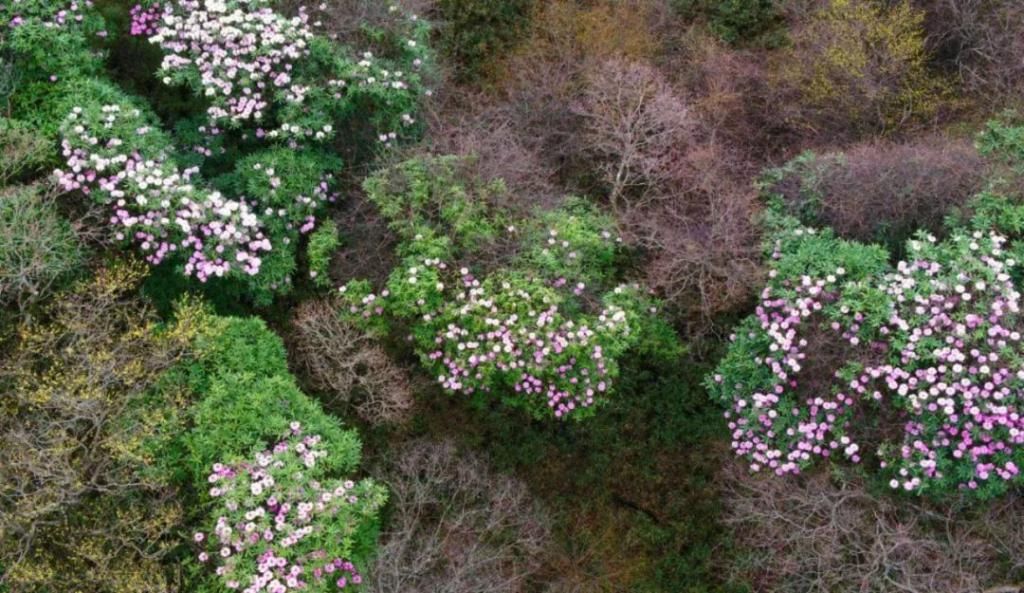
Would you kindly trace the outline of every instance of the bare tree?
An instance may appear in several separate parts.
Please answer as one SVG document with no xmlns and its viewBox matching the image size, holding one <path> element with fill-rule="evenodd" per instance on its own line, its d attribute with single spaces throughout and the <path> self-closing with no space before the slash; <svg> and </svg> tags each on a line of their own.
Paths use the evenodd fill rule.
<svg viewBox="0 0 1024 593">
<path fill-rule="evenodd" d="M 998 589 L 1020 579 L 1024 548 L 1012 546 L 1024 537 L 1024 501 L 1015 496 L 989 511 L 978 512 L 954 503 L 944 506 L 892 499 L 867 492 L 860 480 L 821 472 L 796 479 L 783 479 L 768 475 L 752 476 L 737 464 L 725 468 L 727 522 L 745 553 L 736 555 L 730 563 L 732 575 L 753 583 L 756 589 L 784 593 L 826 593 L 834 591 L 933 593 L 977 593 L 990 587 Z"/>
<path fill-rule="evenodd" d="M 674 185 L 679 191 L 664 195 L 646 206 L 632 211 L 622 218 L 626 238 L 646 251 L 649 260 L 645 269 L 647 283 L 686 317 L 707 321 L 716 314 L 729 310 L 745 302 L 760 281 L 760 235 L 755 222 L 758 205 L 753 188 L 736 180 L 735 172 L 729 170 L 730 156 L 714 143 L 694 148 L 685 155 L 686 164 L 680 164 L 678 171 L 690 171 L 684 176 L 685 184 Z"/>
<path fill-rule="evenodd" d="M 407 371 L 394 363 L 377 340 L 341 318 L 338 303 L 324 299 L 304 302 L 298 309 L 293 321 L 296 358 L 305 368 L 317 389 L 329 393 L 336 403 L 352 403 L 360 417 L 373 424 L 402 422 L 408 418 L 414 402 Z"/>
<path fill-rule="evenodd" d="M 416 440 L 397 450 L 380 477 L 389 487 L 392 512 L 372 575 L 371 591 L 375 593 L 511 593 L 523 590 L 524 585 L 539 568 L 550 538 L 548 517 L 542 508 L 533 500 L 524 484 L 512 478 L 493 473 L 480 458 L 459 452 L 451 441 Z"/>
<path fill-rule="evenodd" d="M 981 189 L 985 176 L 985 162 L 970 142 L 938 136 L 926 136 L 913 142 L 897 143 L 876 141 L 858 144 L 844 152 L 823 155 L 794 169 L 792 173 L 784 177 L 773 191 L 781 194 L 792 212 L 817 211 L 817 219 L 808 224 L 831 226 L 840 236 L 867 242 L 884 240 L 896 248 L 919 228 L 938 234 L 943 231 L 944 219 L 951 211 L 964 206 Z"/>
<path fill-rule="evenodd" d="M 983 101 L 997 103 L 1018 100 L 1024 79 L 1024 63 L 1019 59 L 1024 51 L 1024 9 L 1019 2 L 1011 0 L 945 0 L 937 2 L 918 0 L 917 4 L 925 11 L 929 45 L 936 54 L 952 63 L 961 81 Z"/>
<path fill-rule="evenodd" d="M 159 561 L 170 547 L 165 537 L 177 527 L 181 512 L 165 480 L 146 468 L 152 465 L 144 443 L 158 436 L 162 420 L 175 414 L 176 394 L 168 392 L 164 401 L 148 391 L 162 372 L 184 355 L 188 341 L 177 330 L 157 334 L 153 315 L 133 294 L 146 268 L 140 264 L 100 270 L 94 279 L 61 296 L 43 320 L 27 321 L 19 328 L 19 339 L 10 357 L 0 365 L 0 388 L 6 392 L 0 417 L 0 564 L 6 569 L 0 580 L 14 591 L 65 589 L 163 591 Z"/>
<path fill-rule="evenodd" d="M 587 74 L 585 90 L 573 111 L 583 120 L 582 146 L 584 150 L 597 160 L 602 179 L 607 188 L 609 202 L 613 210 L 620 214 L 652 194 L 664 192 L 665 186 L 679 175 L 675 170 L 681 154 L 692 142 L 697 125 L 683 101 L 677 97 L 668 84 L 654 68 L 639 62 L 611 59 L 598 65 Z"/>
<path fill-rule="evenodd" d="M 551 205 L 556 201 L 555 174 L 549 162 L 542 158 L 531 146 L 521 125 L 519 116 L 511 106 L 480 93 L 461 92 L 453 96 L 446 95 L 424 115 L 430 132 L 424 145 L 418 152 L 425 155 L 452 154 L 471 157 L 469 174 L 473 178 L 489 180 L 500 179 L 505 182 L 511 196 L 515 196 L 516 203 L 506 205 L 520 211 L 540 205 Z"/>
</svg>

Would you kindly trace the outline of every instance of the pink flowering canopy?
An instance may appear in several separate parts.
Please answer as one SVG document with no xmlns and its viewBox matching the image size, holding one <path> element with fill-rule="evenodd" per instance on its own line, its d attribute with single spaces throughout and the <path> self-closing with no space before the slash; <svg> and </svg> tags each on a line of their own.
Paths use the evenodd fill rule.
<svg viewBox="0 0 1024 593">
<path fill-rule="evenodd" d="M 387 496 L 384 489 L 370 481 L 355 481 L 326 476 L 322 459 L 329 455 L 320 436 L 304 434 L 300 422 L 292 422 L 290 432 L 270 448 L 256 452 L 251 458 L 214 464 L 208 478 L 208 495 L 215 508 L 208 530 L 195 532 L 192 537 L 198 562 L 209 567 L 226 590 L 248 593 L 284 593 L 288 591 L 329 592 L 358 589 L 363 580 L 362 567 L 366 551 L 360 548 L 363 531 L 371 528 Z"/>
<path fill-rule="evenodd" d="M 727 413 L 734 451 L 748 458 L 753 471 L 765 469 L 781 475 L 802 472 L 818 458 L 844 458 L 857 464 L 866 458 L 877 464 L 886 483 L 895 490 L 936 495 L 961 489 L 982 497 L 998 495 L 1021 481 L 1019 468 L 1024 459 L 1024 358 L 1021 343 L 1020 295 L 1010 275 L 1017 263 L 1006 251 L 1005 239 L 994 232 L 958 230 L 943 243 L 926 234 L 908 243 L 908 259 L 891 270 L 876 249 L 838 241 L 830 235 L 792 225 L 778 233 L 767 285 L 756 313 L 737 329 L 729 352 L 707 382 L 712 395 L 730 408 Z"/>
<path fill-rule="evenodd" d="M 197 172 L 193 169 L 180 170 L 167 156 L 168 140 L 139 108 L 114 104 L 90 109 L 75 108 L 66 120 L 62 150 L 67 169 L 57 170 L 58 184 L 66 191 L 80 191 L 113 208 L 110 221 L 115 239 L 134 242 L 152 265 L 158 265 L 170 256 L 180 253 L 185 261 L 184 272 L 203 281 L 236 270 L 253 276 L 260 271 L 261 253 L 272 249 L 259 219 L 244 200 L 234 200 L 196 186 L 193 177 Z"/>
<path fill-rule="evenodd" d="M 304 8 L 291 17 L 277 13 L 267 0 L 172 0 L 136 5 L 131 11 L 130 35 L 145 36 L 165 54 L 157 76 L 168 85 L 186 85 L 196 92 L 202 117 L 182 116 L 169 134 L 141 100 L 129 97 L 104 80 L 90 82 L 104 92 L 89 94 L 69 111 L 60 131 L 64 163 L 55 173 L 61 189 L 82 193 L 110 210 L 109 223 L 113 240 L 134 245 L 153 266 L 170 262 L 185 275 L 204 283 L 217 278 L 239 279 L 250 297 L 261 303 L 290 288 L 297 265 L 295 250 L 301 236 L 314 230 L 326 204 L 334 201 L 333 178 L 342 165 L 336 155 L 337 131 L 356 122 L 373 127 L 384 149 L 415 128 L 414 113 L 423 91 L 418 71 L 426 62 L 426 25 L 414 18 L 405 17 L 401 47 L 387 61 L 347 48 L 316 32 L 319 24 Z M 62 11 L 43 12 L 37 6 L 35 20 L 66 19 Z M 72 3 L 79 13 L 89 14 L 89 4 Z"/>
<path fill-rule="evenodd" d="M 378 106 L 363 117 L 375 121 L 381 145 L 391 146 L 406 128 L 414 126 L 416 105 L 423 90 L 420 72 L 427 59 L 427 26 L 410 14 L 401 29 L 396 58 L 381 59 L 364 50 L 346 48 L 317 34 L 318 20 L 303 7 L 293 18 L 275 12 L 269 0 L 175 0 L 138 8 L 131 26 L 165 53 L 158 75 L 166 85 L 186 85 L 208 101 L 207 114 L 210 125 L 237 128 L 246 126 L 254 128 L 259 137 L 322 142 L 334 137 L 337 119 L 356 103 Z"/>
<path fill-rule="evenodd" d="M 499 183 L 479 183 L 459 177 L 459 158 L 441 157 L 425 161 L 413 160 L 379 173 L 365 183 L 368 193 L 403 239 L 398 251 L 405 257 L 378 292 L 365 281 L 353 281 L 340 289 L 345 308 L 341 315 L 385 333 L 396 321 L 409 326 L 410 339 L 423 366 L 445 392 L 463 395 L 479 402 L 494 398 L 539 418 L 584 419 L 612 398 L 623 358 L 640 347 L 663 348 L 666 357 L 679 354 L 674 332 L 657 319 L 657 301 L 640 285 L 623 281 L 618 272 L 623 250 L 611 219 L 583 200 L 568 199 L 561 208 L 520 219 L 484 203 L 491 195 L 504 191 Z M 500 244 L 504 261 L 485 266 L 475 261 L 479 250 L 492 250 Z"/>
</svg>

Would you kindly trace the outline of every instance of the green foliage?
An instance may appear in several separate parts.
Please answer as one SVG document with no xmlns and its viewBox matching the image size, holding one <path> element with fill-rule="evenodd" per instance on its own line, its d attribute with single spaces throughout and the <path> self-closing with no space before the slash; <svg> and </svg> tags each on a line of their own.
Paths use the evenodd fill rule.
<svg viewBox="0 0 1024 593">
<path fill-rule="evenodd" d="M 494 58 L 512 45 L 528 22 L 534 0 L 440 0 L 438 7 L 444 25 L 439 34 L 442 51 L 465 70 L 464 76 L 475 77 L 489 60 Z"/>
<path fill-rule="evenodd" d="M 137 99 L 128 95 L 110 81 L 101 77 L 61 78 L 55 83 L 48 82 L 44 85 L 29 85 L 17 93 L 14 108 L 15 116 L 26 123 L 39 134 L 51 140 L 57 139 L 62 127 L 66 122 L 67 117 L 74 107 L 92 108 L 99 109 L 104 105 L 113 104 L 129 106 L 141 109 L 147 118 L 153 117 L 147 110 L 142 109 L 143 103 Z"/>
<path fill-rule="evenodd" d="M 187 463 L 194 477 L 204 475 L 216 460 L 236 455 L 245 455 L 287 431 L 291 421 L 299 421 L 311 432 L 321 435 L 328 442 L 330 455 L 324 462 L 325 467 L 347 472 L 359 465 L 360 443 L 354 431 L 344 430 L 336 419 L 326 414 L 317 403 L 300 391 L 288 370 L 285 349 L 280 339 L 258 318 L 229 318 L 211 317 L 195 342 L 195 361 L 188 370 L 187 382 L 200 397 L 193 409 L 194 427 L 186 438 L 188 453 Z"/>
<path fill-rule="evenodd" d="M 456 155 L 424 159 L 412 159 L 378 172 L 363 183 L 368 197 L 379 209 L 391 227 L 406 244 L 415 241 L 425 245 L 425 238 L 437 234 L 448 239 L 453 245 L 444 247 L 444 253 L 477 250 L 496 240 L 505 228 L 504 213 L 495 208 L 507 191 L 502 180 L 487 181 L 474 179 L 464 174 L 464 160 Z M 424 253 L 431 251 L 434 257 L 449 257 L 437 251 L 418 247 Z"/>
<path fill-rule="evenodd" d="M 514 265 L 530 271 L 540 277 L 550 281 L 557 281 L 562 278 L 573 278 L 587 285 L 605 285 L 619 278 L 619 268 L 626 262 L 620 240 L 614 232 L 615 222 L 613 218 L 601 212 L 592 204 L 580 198 L 569 198 L 559 209 L 540 213 L 536 220 L 523 230 L 527 235 L 521 241 L 525 247 L 517 257 Z"/>
<path fill-rule="evenodd" d="M 1024 172 L 1024 129 L 1015 113 L 1009 112 L 1002 117 L 988 121 L 985 127 L 978 135 L 976 141 L 979 152 L 1003 164 L 1009 165 L 1018 173 Z"/>
<path fill-rule="evenodd" d="M 970 205 L 971 218 L 966 221 L 955 220 L 953 224 L 963 224 L 978 229 L 992 229 L 1018 240 L 1024 235 L 1024 205 L 997 192 L 991 191 L 985 191 L 978 195 Z"/>
<path fill-rule="evenodd" d="M 0 21 L 3 25 L 4 33 L 0 38 L 0 52 L 10 55 L 22 82 L 50 81 L 51 76 L 77 78 L 94 74 L 100 70 L 102 63 L 102 56 L 91 49 L 89 39 L 96 39 L 105 29 L 105 24 L 101 16 L 84 2 L 65 2 L 61 0 L 20 0 L 0 5 Z"/>
<path fill-rule="evenodd" d="M 39 171 L 53 159 L 53 148 L 51 143 L 30 126 L 18 120 L 9 119 L 0 117 L 0 186 L 8 184 L 23 176 Z"/>
<path fill-rule="evenodd" d="M 501 182 L 484 182 L 466 177 L 458 159 L 446 157 L 408 161 L 374 175 L 365 184 L 370 199 L 377 203 L 402 240 L 398 250 L 403 259 L 378 296 L 366 282 L 352 282 L 342 289 L 349 316 L 369 327 L 384 331 L 398 322 L 411 324 L 410 335 L 422 363 L 447 391 L 463 393 L 480 403 L 495 398 L 538 417 L 586 417 L 608 400 L 619 375 L 619 358 L 640 344 L 664 356 L 678 355 L 680 348 L 672 331 L 654 316 L 657 303 L 638 286 L 621 284 L 624 254 L 614 233 L 613 220 L 582 200 L 568 200 L 562 208 L 523 218 L 501 205 L 506 192 Z"/>
<path fill-rule="evenodd" d="M 336 223 L 332 220 L 328 220 L 319 226 L 310 236 L 307 248 L 308 263 L 310 276 L 318 287 L 328 287 L 331 283 L 329 272 L 331 258 L 341 243 Z"/>
<path fill-rule="evenodd" d="M 47 190 L 39 186 L 17 186 L 8 188 L 0 188 L 0 304 L 21 303 L 35 301 L 44 296 L 54 284 L 74 273 L 82 263 L 84 252 L 76 234 L 69 223 L 57 211 L 56 204 Z"/>
<path fill-rule="evenodd" d="M 774 46 L 781 41 L 782 18 L 773 0 L 674 0 L 672 4 L 677 11 L 688 17 L 705 16 L 713 32 L 729 44 L 738 45 L 760 44 Z"/>
<path fill-rule="evenodd" d="M 766 230 L 765 255 L 772 257 L 771 267 L 775 272 L 768 285 L 781 288 L 786 283 L 805 276 L 819 277 L 833 273 L 838 268 L 845 268 L 848 279 L 863 280 L 880 274 L 888 269 L 888 254 L 884 248 L 874 245 L 867 245 L 839 239 L 829 229 L 819 230 L 808 228 L 798 219 L 778 213 L 778 207 L 771 207 L 765 212 L 764 225 Z"/>
<path fill-rule="evenodd" d="M 237 162 L 233 179 L 235 193 L 258 200 L 262 204 L 275 209 L 289 209 L 300 203 L 308 203 L 315 195 L 328 193 L 327 183 L 333 171 L 339 170 L 342 164 L 339 158 L 329 153 L 309 150 L 297 151 L 284 147 L 275 147 L 250 154 Z M 277 216 L 288 221 L 301 220 L 300 212 L 288 212 L 285 216 Z"/>
</svg>

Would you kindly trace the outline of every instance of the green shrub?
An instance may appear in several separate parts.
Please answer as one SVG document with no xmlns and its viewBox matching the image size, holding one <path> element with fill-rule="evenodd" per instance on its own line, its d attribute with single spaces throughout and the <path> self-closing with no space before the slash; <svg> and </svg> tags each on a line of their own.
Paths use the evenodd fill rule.
<svg viewBox="0 0 1024 593">
<path fill-rule="evenodd" d="M 625 254 L 614 232 L 613 220 L 582 200 L 568 199 L 562 208 L 526 216 L 503 207 L 504 184 L 467 178 L 457 158 L 411 160 L 381 172 L 367 180 L 364 188 L 402 239 L 398 249 L 403 262 L 392 272 L 385 289 L 376 295 L 367 282 L 354 281 L 342 288 L 346 317 L 381 332 L 410 323 L 409 334 L 424 367 L 448 392 L 465 394 L 481 404 L 492 398 L 529 412 L 534 417 L 584 418 L 610 399 L 619 371 L 619 358 L 642 345 L 663 356 L 678 355 L 680 348 L 672 331 L 654 315 L 658 304 L 640 286 L 624 283 Z"/>
<path fill-rule="evenodd" d="M 331 285 L 330 274 L 329 276 L 331 257 L 341 244 L 336 223 L 332 220 L 328 220 L 320 225 L 310 236 L 307 248 L 307 253 L 310 276 L 317 286 L 324 287 Z"/>
<path fill-rule="evenodd" d="M 706 18 L 713 32 L 726 42 L 735 45 L 757 43 L 775 45 L 779 43 L 779 34 L 783 24 L 780 13 L 772 0 L 674 0 L 673 7 L 685 16 L 690 17 L 702 16 Z"/>
<path fill-rule="evenodd" d="M 58 212 L 50 190 L 40 186 L 19 186 L 0 189 L 0 304 L 18 303 L 22 305 L 41 299 L 59 281 L 72 275 L 81 266 L 85 251 L 71 225 Z"/>
<path fill-rule="evenodd" d="M 444 25 L 439 34 L 442 51 L 459 66 L 464 69 L 464 75 L 471 77 L 476 76 L 484 65 L 514 43 L 528 21 L 534 0 L 440 0 L 438 7 Z"/>
<path fill-rule="evenodd" d="M 309 431 L 322 436 L 328 444 L 330 454 L 324 461 L 325 467 L 345 472 L 353 471 L 358 465 L 360 457 L 360 442 L 354 431 L 344 430 L 336 419 L 326 414 L 316 402 L 301 392 L 290 375 L 261 376 L 255 373 L 234 373 L 217 375 L 193 410 L 194 426 L 187 440 L 190 456 L 188 462 L 197 478 L 207 473 L 214 462 L 233 456 L 245 454 L 287 432 L 291 422 L 298 421 Z"/>
<path fill-rule="evenodd" d="M 503 213 L 496 208 L 507 191 L 500 180 L 479 180 L 465 174 L 464 160 L 454 155 L 424 159 L 412 159 L 377 172 L 364 181 L 364 187 L 370 200 L 376 205 L 395 233 L 405 242 L 411 242 L 418 234 L 436 232 L 453 243 L 450 248 L 459 251 L 475 251 L 496 240 L 504 230 Z"/>
<path fill-rule="evenodd" d="M 28 174 L 39 171 L 55 157 L 52 144 L 47 137 L 41 135 L 30 126 L 19 121 L 0 117 L 0 187 Z"/>
<path fill-rule="evenodd" d="M 1020 122 L 1016 114 L 1009 112 L 1002 117 L 988 121 L 985 127 L 978 135 L 976 142 L 979 151 L 984 155 L 998 162 L 1013 167 L 1019 174 L 1024 168 L 1024 126 Z"/>
<path fill-rule="evenodd" d="M 329 443 L 331 455 L 325 462 L 326 467 L 350 472 L 359 464 L 360 446 L 356 433 L 343 429 L 338 421 L 324 412 L 319 405 L 300 390 L 288 370 L 286 354 L 282 341 L 258 318 L 234 318 L 212 317 L 195 341 L 195 360 L 188 369 L 187 380 L 192 390 L 198 394 L 198 400 L 193 409 L 194 427 L 186 438 L 189 455 L 188 464 L 194 476 L 205 474 L 216 460 L 234 455 L 242 455 L 285 432 L 292 421 L 299 421 L 311 432 L 321 435 Z"/>
</svg>

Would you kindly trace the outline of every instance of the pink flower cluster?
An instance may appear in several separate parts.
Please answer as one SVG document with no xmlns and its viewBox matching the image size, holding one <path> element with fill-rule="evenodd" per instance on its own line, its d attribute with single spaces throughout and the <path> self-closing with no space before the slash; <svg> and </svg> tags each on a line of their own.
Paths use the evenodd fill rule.
<svg viewBox="0 0 1024 593">
<path fill-rule="evenodd" d="M 798 388 L 798 379 L 808 356 L 808 340 L 803 337 L 807 324 L 812 323 L 827 305 L 834 303 L 839 297 L 838 281 L 846 272 L 840 268 L 825 278 L 803 277 L 790 288 L 794 297 L 776 296 L 770 285 L 763 290 L 755 315 L 759 326 L 767 340 L 767 348 L 752 361 L 768 371 L 767 377 L 749 394 L 739 391 L 735 393 L 731 410 L 726 413 L 732 433 L 732 447 L 739 454 L 748 456 L 751 460 L 751 470 L 769 468 L 779 475 L 799 472 L 814 456 L 828 458 L 838 449 L 855 462 L 859 460 L 860 447 L 845 434 L 850 411 L 855 402 L 852 396 L 841 391 L 816 394 L 788 409 L 784 407 L 787 393 Z M 716 374 L 715 381 L 721 383 L 725 378 Z M 840 325 L 833 322 L 832 330 L 840 330 Z"/>
<path fill-rule="evenodd" d="M 906 415 L 903 444 L 884 448 L 886 461 L 898 474 L 889 485 L 913 491 L 930 482 L 952 479 L 960 486 L 972 490 L 991 480 L 1013 481 L 1020 475 L 1019 456 L 1024 444 L 1024 351 L 1021 344 L 1021 296 L 1009 275 L 1016 262 L 1003 251 L 1004 237 L 976 232 L 971 235 L 959 234 L 942 247 L 931 246 L 932 239 L 910 242 L 912 261 L 900 263 L 898 270 L 887 279 L 886 292 L 893 304 L 888 324 L 882 331 L 893 336 L 893 363 L 867 368 L 860 383 L 877 383 Z M 955 259 L 938 259 L 943 249 L 955 252 Z"/>
<path fill-rule="evenodd" d="M 355 483 L 351 481 L 324 483 L 303 475 L 317 467 L 317 461 L 327 455 L 318 435 L 303 436 L 300 424 L 293 421 L 290 434 L 272 448 L 257 454 L 253 460 L 234 464 L 215 464 L 208 478 L 210 496 L 219 501 L 222 511 L 210 533 L 196 532 L 192 538 L 201 550 L 198 554 L 199 562 L 216 564 L 215 573 L 228 589 L 252 593 L 284 593 L 290 590 L 332 591 L 360 584 L 363 579 L 351 561 L 332 555 L 318 541 L 335 539 L 341 536 L 324 532 L 324 520 L 348 511 L 361 500 L 354 493 Z"/>
<path fill-rule="evenodd" d="M 135 36 L 142 36 L 149 37 L 154 35 L 158 32 L 159 24 L 162 18 L 163 12 L 159 3 L 156 3 L 147 7 L 138 4 L 133 7 L 130 12 L 131 21 L 130 24 L 130 35 Z"/>
<path fill-rule="evenodd" d="M 309 88 L 293 82 L 293 66 L 308 55 L 308 44 L 313 36 L 307 24 L 308 17 L 304 11 L 290 19 L 275 13 L 265 0 L 179 0 L 166 8 L 157 30 L 149 39 L 166 51 L 161 69 L 165 83 L 196 83 L 211 101 L 208 113 L 212 122 L 239 122 L 262 119 L 276 93 L 286 101 L 300 104 Z"/>
<path fill-rule="evenodd" d="M 46 14 L 35 14 L 34 7 L 27 5 L 36 4 L 35 0 L 9 0 L 10 6 L 0 7 L 0 13 L 5 12 L 13 13 L 8 22 L 8 28 L 15 28 L 25 24 L 28 19 L 35 17 L 40 18 L 44 28 L 60 27 L 74 23 L 82 23 L 85 19 L 85 10 L 93 8 L 93 0 L 73 0 L 65 3 L 53 2 L 46 10 Z M 22 3 L 26 5 L 23 12 L 19 12 L 19 7 Z"/>
<path fill-rule="evenodd" d="M 236 268 L 251 276 L 259 272 L 262 253 L 270 251 L 272 246 L 262 230 L 261 222 L 245 201 L 228 199 L 215 192 L 206 192 L 195 187 L 191 180 L 195 170 L 180 171 L 160 153 L 149 158 L 137 151 L 155 131 L 146 124 L 139 110 L 108 104 L 97 113 L 87 113 L 76 107 L 67 118 L 62 146 L 67 169 L 55 171 L 60 187 L 67 191 L 79 190 L 114 208 L 109 222 L 116 228 L 115 239 L 134 241 L 154 266 L 176 252 L 188 253 L 184 271 L 202 281 L 223 276 Z M 133 137 L 122 137 L 112 132 L 116 129 L 134 129 Z"/>
<path fill-rule="evenodd" d="M 446 391 L 468 395 L 491 391 L 497 383 L 507 382 L 513 392 L 542 402 L 556 418 L 562 418 L 592 405 L 611 390 L 614 360 L 604 345 L 629 335 L 631 331 L 625 310 L 618 305 L 608 304 L 593 317 L 574 320 L 563 316 L 554 292 L 530 282 L 494 281 L 481 283 L 466 267 L 456 271 L 438 259 L 424 259 L 420 265 L 406 267 L 404 283 L 411 289 L 423 284 L 432 297 L 417 299 L 422 326 L 432 328 L 433 338 L 420 344 L 420 353 Z M 350 306 L 350 314 L 383 315 L 387 303 L 402 286 L 379 295 L 369 294 Z M 615 289 L 616 295 L 639 288 L 621 285 Z M 446 303 L 438 308 L 427 306 L 428 302 Z"/>
<path fill-rule="evenodd" d="M 894 440 L 887 425 L 875 429 L 886 439 L 877 445 L 881 467 L 892 476 L 890 487 L 912 492 L 945 491 L 952 487 L 998 493 L 1021 478 L 1020 466 L 1024 461 L 1024 349 L 1022 341 L 1021 297 L 1009 273 L 1017 264 L 1003 249 L 1006 239 L 994 233 L 959 233 L 940 245 L 931 237 L 909 242 L 910 260 L 898 264 L 896 271 L 870 282 L 842 280 L 842 268 L 824 278 L 805 277 L 765 288 L 751 325 L 736 340 L 745 350 L 726 364 L 712 380 L 733 402 L 727 414 L 736 453 L 750 458 L 752 471 L 768 468 L 779 474 L 798 473 L 815 457 L 827 458 L 840 451 L 854 462 L 860 461 L 863 446 L 849 435 L 873 422 L 896 422 L 903 436 Z M 833 377 L 805 377 L 800 371 L 823 352 L 808 349 L 807 331 L 814 328 L 835 333 L 833 340 L 848 343 L 847 359 Z M 869 301 L 886 303 L 871 324 L 859 306 Z M 827 384 L 798 396 L 798 388 L 803 380 Z M 868 402 L 882 409 L 879 419 L 867 420 Z M 861 339 L 865 331 L 874 332 L 865 343 Z"/>
</svg>

